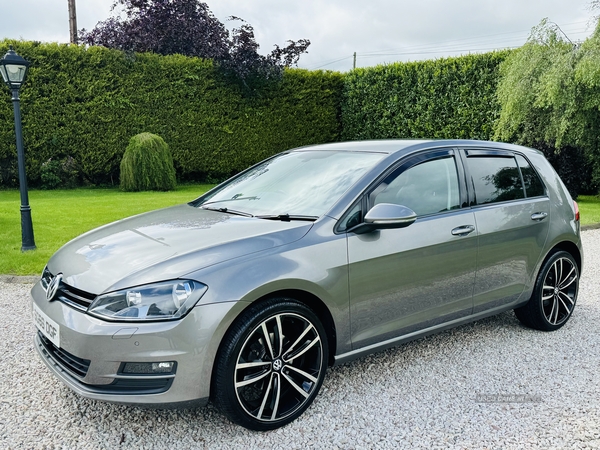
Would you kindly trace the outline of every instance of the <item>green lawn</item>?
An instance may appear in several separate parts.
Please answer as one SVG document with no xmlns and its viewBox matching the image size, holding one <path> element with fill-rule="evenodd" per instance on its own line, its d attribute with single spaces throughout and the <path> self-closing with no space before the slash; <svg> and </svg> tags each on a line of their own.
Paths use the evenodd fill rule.
<svg viewBox="0 0 600 450">
<path fill-rule="evenodd" d="M 179 186 L 175 192 L 147 192 L 127 193 L 116 189 L 85 189 L 44 191 L 40 190 L 30 190 L 29 195 L 35 239 L 37 250 L 21 253 L 20 201 L 19 192 L 15 190 L 0 190 L 0 274 L 23 275 L 39 275 L 48 259 L 58 248 L 71 239 L 98 226 L 136 214 L 163 207 L 189 202 L 210 189 L 214 185 L 197 184 Z"/>
<path fill-rule="evenodd" d="M 600 223 L 600 196 L 579 195 L 577 199 L 578 204 L 580 209 L 580 219 L 582 225 L 587 225 L 596 224 Z"/>
<path fill-rule="evenodd" d="M 21 275 L 35 275 L 40 274 L 49 257 L 61 246 L 71 239 L 93 228 L 125 217 L 159 208 L 188 202 L 210 189 L 214 185 L 180 185 L 175 192 L 151 192 L 129 193 L 122 192 L 117 189 L 82 189 L 45 191 L 33 190 L 29 192 L 35 238 L 37 250 L 21 253 L 20 205 L 19 192 L 15 190 L 0 190 L 0 274 Z M 582 225 L 600 223 L 600 196 L 579 196 L 577 200 L 581 214 Z"/>
</svg>

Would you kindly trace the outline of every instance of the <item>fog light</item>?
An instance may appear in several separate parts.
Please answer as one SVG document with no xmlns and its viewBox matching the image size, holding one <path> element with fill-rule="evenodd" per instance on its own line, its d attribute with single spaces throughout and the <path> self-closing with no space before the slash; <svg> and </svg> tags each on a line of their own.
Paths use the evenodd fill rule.
<svg viewBox="0 0 600 450">
<path fill-rule="evenodd" d="M 123 373 L 134 374 L 159 374 L 172 373 L 175 366 L 175 362 L 149 362 L 133 363 L 129 362 L 124 364 L 122 371 Z"/>
<path fill-rule="evenodd" d="M 174 362 L 161 362 L 159 363 L 152 363 L 152 372 L 155 373 L 171 373 L 174 365 Z"/>
</svg>

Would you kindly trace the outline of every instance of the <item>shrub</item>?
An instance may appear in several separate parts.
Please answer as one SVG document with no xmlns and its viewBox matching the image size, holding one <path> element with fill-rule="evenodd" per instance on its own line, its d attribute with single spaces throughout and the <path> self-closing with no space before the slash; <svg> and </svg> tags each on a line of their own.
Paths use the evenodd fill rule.
<svg viewBox="0 0 600 450">
<path fill-rule="evenodd" d="M 176 179 L 172 156 L 166 143 L 160 136 L 145 132 L 131 138 L 123 156 L 120 167 L 120 185 L 122 190 L 129 191 L 157 190 L 162 191 L 173 190 L 176 186 Z"/>
<path fill-rule="evenodd" d="M 70 156 L 68 156 L 61 160 L 55 160 L 52 158 L 49 159 L 41 165 L 41 188 L 44 189 L 71 188 L 75 188 L 81 184 L 81 179 L 78 162 Z"/>
</svg>

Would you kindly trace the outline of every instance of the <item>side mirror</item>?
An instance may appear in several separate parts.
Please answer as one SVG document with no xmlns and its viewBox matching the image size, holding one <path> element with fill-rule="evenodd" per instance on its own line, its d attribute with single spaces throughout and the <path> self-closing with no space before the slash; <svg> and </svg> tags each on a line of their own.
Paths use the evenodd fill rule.
<svg viewBox="0 0 600 450">
<path fill-rule="evenodd" d="M 401 205 L 382 203 L 376 205 L 368 211 L 364 218 L 364 222 L 349 230 L 358 234 L 369 232 L 379 229 L 402 228 L 406 227 L 415 222 L 417 215 L 412 209 Z"/>
<path fill-rule="evenodd" d="M 412 209 L 401 205 L 382 203 L 376 205 L 367 212 L 364 219 L 365 223 L 376 225 L 381 228 L 400 228 L 408 226 L 416 221 L 417 215 Z"/>
</svg>

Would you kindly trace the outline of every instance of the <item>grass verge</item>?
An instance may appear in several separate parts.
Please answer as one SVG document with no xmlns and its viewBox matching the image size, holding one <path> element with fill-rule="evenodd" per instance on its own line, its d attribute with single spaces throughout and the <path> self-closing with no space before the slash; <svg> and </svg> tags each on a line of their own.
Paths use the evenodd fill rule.
<svg viewBox="0 0 600 450">
<path fill-rule="evenodd" d="M 191 201 L 210 189 L 213 185 L 196 184 L 178 186 L 177 190 L 168 192 L 123 192 L 117 189 L 84 189 L 44 191 L 40 190 L 30 190 L 29 195 L 35 239 L 37 250 L 21 253 L 20 199 L 18 191 L 0 190 L 0 274 L 11 275 L 39 275 L 51 255 L 66 242 L 83 233 L 99 226 L 133 215 L 148 211 Z"/>
<path fill-rule="evenodd" d="M 578 204 L 580 209 L 581 223 L 583 225 L 589 225 L 596 224 L 600 223 L 600 196 L 579 195 L 577 199 Z"/>
</svg>

